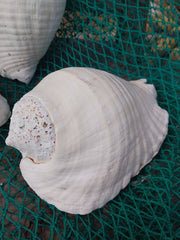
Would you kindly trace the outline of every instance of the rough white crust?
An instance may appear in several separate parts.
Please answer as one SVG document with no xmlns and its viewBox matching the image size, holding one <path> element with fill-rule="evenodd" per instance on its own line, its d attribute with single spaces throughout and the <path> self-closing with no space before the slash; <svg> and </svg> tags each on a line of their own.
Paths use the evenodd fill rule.
<svg viewBox="0 0 180 240">
<path fill-rule="evenodd" d="M 21 100 L 21 102 L 14 105 L 13 114 L 11 119 L 10 132 L 9 137 L 11 141 L 6 140 L 7 144 L 15 143 L 15 147 L 19 149 L 24 157 L 29 157 L 35 163 L 41 163 L 50 160 L 55 146 L 55 131 L 54 126 L 50 118 L 49 114 L 39 101 L 38 99 L 30 96 L 24 96 Z"/>
</svg>

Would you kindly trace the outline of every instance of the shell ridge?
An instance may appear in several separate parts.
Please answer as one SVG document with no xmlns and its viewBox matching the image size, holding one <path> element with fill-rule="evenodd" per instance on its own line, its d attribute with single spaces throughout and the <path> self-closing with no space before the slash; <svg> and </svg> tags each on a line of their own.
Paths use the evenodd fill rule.
<svg viewBox="0 0 180 240">
<path fill-rule="evenodd" d="M 130 128 L 131 123 L 127 120 L 133 118 L 134 112 L 133 106 L 132 109 L 129 103 L 129 99 L 131 103 L 133 103 L 133 99 L 131 95 L 129 93 L 127 86 L 128 86 L 128 82 L 124 81 L 123 79 L 119 78 L 116 79 L 112 74 L 104 74 L 107 73 L 103 71 L 102 73 L 104 76 L 103 75 L 103 80 L 108 77 L 108 81 L 109 79 L 111 80 L 106 82 L 106 83 L 112 90 L 121 103 L 120 105 L 124 106 L 125 103 L 126 105 L 127 106 L 131 108 L 127 112 L 125 107 L 122 108 L 124 116 L 126 116 L 127 126 L 126 131 L 127 129 L 127 135 L 131 136 L 130 131 L 128 134 L 128 131 Z M 119 172 L 123 172 L 123 175 L 121 175 L 121 178 L 123 182 L 127 173 L 126 171 L 121 171 L 121 166 L 119 166 Z M 128 169 L 126 167 L 129 160 L 130 159 L 126 159 L 126 160 L 122 158 L 122 161 L 124 161 L 124 166 L 122 163 L 122 165 L 124 169 Z M 127 151 L 123 153 L 125 154 L 123 155 L 127 155 L 128 149 L 126 148 L 123 149 Z M 117 114 L 118 112 L 121 113 L 118 110 L 118 105 L 116 110 L 114 110 Z M 120 96 L 123 96 L 124 101 L 121 101 L 121 97 Z M 120 92 L 120 94 L 118 96 L 118 89 Z M 125 140 L 128 139 L 130 138 L 125 138 Z M 116 175 L 118 175 L 118 170 L 117 173 Z M 112 82 L 113 84 L 113 85 L 111 84 Z M 128 143 L 125 144 L 128 145 Z M 131 99 L 128 98 L 130 97 Z M 133 139 L 132 142 L 133 144 Z"/>
<path fill-rule="evenodd" d="M 167 111 L 159 107 L 155 98 L 153 94 L 151 98 L 152 101 L 154 102 L 151 101 L 151 105 L 148 105 L 144 104 L 143 98 L 147 98 L 147 97 L 143 91 L 142 94 L 142 98 L 138 99 L 142 102 L 139 102 L 140 105 L 142 103 L 144 111 L 145 112 L 141 115 L 143 116 L 147 116 L 148 121 L 152 123 L 149 127 L 145 125 L 144 124 L 144 129 L 147 130 L 146 133 L 147 131 L 146 138 L 148 135 L 151 142 L 151 144 L 153 151 L 154 152 L 159 152 L 155 149 L 158 149 L 159 144 L 161 145 L 164 139 L 164 134 L 166 137 L 168 126 L 168 115 Z M 137 89 L 135 89 L 135 93 L 137 97 L 139 95 Z M 162 126 L 162 121 L 158 120 L 160 119 L 160 115 L 162 120 L 163 118 L 163 124 Z M 154 142 L 158 140 L 158 147 L 156 142 L 156 144 L 154 144 Z M 156 156 L 154 155 L 157 155 L 152 153 L 151 155 Z M 164 119 L 166 119 L 165 123 L 164 120 Z M 146 165 L 145 163 L 143 166 Z M 151 111 L 148 110 L 152 109 L 151 110 Z M 149 159 L 148 163 L 150 161 Z M 160 130 L 161 128 L 161 132 Z"/>
<path fill-rule="evenodd" d="M 123 88 L 124 94 L 126 95 L 127 93 L 127 101 L 129 100 L 128 98 L 128 94 L 132 99 L 131 104 L 133 104 L 133 106 L 130 112 L 132 115 L 132 119 L 134 116 L 138 117 L 139 113 L 139 111 L 135 111 L 137 107 L 138 110 L 138 104 L 135 104 L 135 102 L 133 98 L 133 93 L 131 96 L 129 91 L 128 90 L 129 83 L 124 81 L 124 79 L 121 83 L 121 79 L 117 78 L 117 80 L 112 74 L 112 79 L 110 80 L 114 80 L 114 84 L 116 84 L 117 90 L 119 87 L 119 90 Z M 138 128 L 138 123 L 137 125 L 136 122 L 133 124 L 136 124 L 135 129 L 134 127 L 136 134 L 135 132 L 135 136 L 138 136 L 138 129 L 139 131 L 144 136 L 145 136 L 143 132 L 140 127 Z M 136 149 L 135 153 L 132 152 L 134 159 L 137 159 L 139 155 L 140 158 L 140 149 L 138 149 L 134 148 Z M 124 183 L 129 180 L 126 180 L 126 177 L 123 177 L 123 186 L 127 185 Z M 142 146 L 142 142 L 141 145 L 141 150 L 145 149 L 146 144 L 144 145 L 143 143 L 143 149 Z M 136 171 L 136 169 L 134 169 L 134 174 L 131 175 L 131 177 L 135 175 Z M 138 143 L 140 140 L 140 136 L 137 140 Z M 126 176 L 130 170 L 129 169 L 125 175 Z M 128 128 L 130 129 L 131 124 L 130 123 Z M 134 138 L 133 137 L 132 143 L 134 142 Z M 125 89 L 124 82 L 126 86 L 126 88 Z M 136 168 L 138 168 L 138 165 L 136 165 Z M 128 113 L 127 115 L 125 111 L 126 116 L 128 116 Z M 128 168 L 129 167 L 125 168 L 128 169 Z M 128 162 L 127 160 L 126 162 Z M 131 159 L 131 156 L 130 157 Z"/>
<path fill-rule="evenodd" d="M 134 139 L 134 135 L 137 135 L 136 130 L 137 132 L 137 128 L 133 128 L 135 129 L 135 132 L 133 136 L 132 137 L 130 131 L 132 123 L 128 120 L 131 119 L 133 119 L 136 114 L 136 109 L 134 105 L 135 105 L 135 102 L 133 101 L 133 97 L 128 90 L 128 88 L 129 84 L 123 80 L 118 78 L 117 79 L 112 75 L 111 74 L 111 79 L 114 83 L 114 90 L 118 90 L 122 93 L 120 95 L 124 96 L 123 97 L 123 101 L 121 101 L 121 97 L 117 95 L 118 99 L 119 97 L 119 102 L 121 102 L 120 106 L 121 105 L 126 104 L 126 108 L 124 105 L 123 110 L 123 112 L 127 123 L 126 132 L 127 136 L 129 136 L 125 138 L 126 142 L 126 146 L 130 145 L 131 147 L 135 142 Z M 128 172 L 129 171 L 128 166 L 129 159 L 123 158 L 122 159 L 123 163 L 124 162 L 123 168 L 127 171 L 123 170 L 123 174 L 122 181 L 124 181 L 125 177 Z M 130 156 L 127 158 L 131 158 L 131 155 L 126 154 L 130 152 L 130 151 L 127 146 L 125 149 L 126 150 L 124 154 L 126 156 Z M 131 144 L 129 144 L 128 140 L 129 141 L 131 141 Z M 133 151 L 132 154 L 133 155 L 134 155 Z M 130 135 L 131 136 L 131 140 L 130 138 Z M 136 125 L 136 122 L 135 123 Z"/>
<path fill-rule="evenodd" d="M 130 82 L 134 84 L 145 91 L 149 94 L 154 96 L 155 99 L 157 97 L 157 93 L 155 88 L 153 84 L 151 84 L 147 83 L 147 80 L 145 79 L 139 79 L 141 80 L 137 80 Z"/>
</svg>

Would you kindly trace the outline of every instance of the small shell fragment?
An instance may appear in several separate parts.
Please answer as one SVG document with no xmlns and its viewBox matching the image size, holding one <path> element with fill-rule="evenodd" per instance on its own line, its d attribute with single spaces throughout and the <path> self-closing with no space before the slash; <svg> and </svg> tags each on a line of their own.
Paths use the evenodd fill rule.
<svg viewBox="0 0 180 240">
<path fill-rule="evenodd" d="M 139 173 L 140 169 L 151 161 L 158 151 L 167 133 L 168 125 L 168 112 L 158 106 L 156 99 L 156 91 L 153 85 L 146 84 L 145 79 L 128 82 L 116 76 L 103 71 L 90 68 L 79 68 L 73 67 L 60 70 L 50 74 L 46 77 L 31 91 L 24 96 L 15 104 L 12 115 L 9 134 L 6 143 L 20 150 L 23 157 L 20 164 L 22 175 L 30 186 L 41 198 L 54 205 L 60 210 L 75 214 L 86 214 L 103 206 L 117 195 L 121 189 L 125 188 L 132 177 Z M 20 119 L 24 119 L 24 123 L 17 124 Z M 32 100 L 32 105 L 28 107 Z"/>
<path fill-rule="evenodd" d="M 9 105 L 8 104 L 6 99 L 1 95 L 0 96 L 0 126 L 1 126 L 6 123 L 9 118 L 11 114 Z"/>
</svg>

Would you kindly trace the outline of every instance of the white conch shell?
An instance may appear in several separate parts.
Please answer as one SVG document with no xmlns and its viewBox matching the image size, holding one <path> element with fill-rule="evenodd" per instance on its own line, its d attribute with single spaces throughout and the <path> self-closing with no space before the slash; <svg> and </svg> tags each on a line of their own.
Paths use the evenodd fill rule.
<svg viewBox="0 0 180 240">
<path fill-rule="evenodd" d="M 48 75 L 31 91 L 15 104 L 12 115 L 9 134 L 6 143 L 17 148 L 22 152 L 23 158 L 20 164 L 20 168 L 23 176 L 32 189 L 43 199 L 54 205 L 59 209 L 71 213 L 87 214 L 93 210 L 101 207 L 116 196 L 129 182 L 131 178 L 137 174 L 143 166 L 150 162 L 157 153 L 167 133 L 168 123 L 168 113 L 159 107 L 156 100 L 156 92 L 153 85 L 146 84 L 146 80 L 142 79 L 132 82 L 128 82 L 116 76 L 103 71 L 87 68 L 77 68 L 73 67 L 57 71 Z M 19 125 L 20 119 L 24 122 Z"/>
<path fill-rule="evenodd" d="M 1 95 L 0 96 L 0 126 L 2 126 L 5 122 L 6 124 L 6 122 L 9 118 L 11 114 L 9 105 L 8 104 L 6 99 Z"/>
<path fill-rule="evenodd" d="M 12 79 L 17 79 L 25 83 L 29 83 L 36 69 L 38 62 L 42 58 L 54 37 L 59 25 L 65 9 L 66 0 L 30 0 L 26 1 L 22 0 L 0 0 L 0 8 L 1 12 L 0 17 L 0 75 Z"/>
</svg>

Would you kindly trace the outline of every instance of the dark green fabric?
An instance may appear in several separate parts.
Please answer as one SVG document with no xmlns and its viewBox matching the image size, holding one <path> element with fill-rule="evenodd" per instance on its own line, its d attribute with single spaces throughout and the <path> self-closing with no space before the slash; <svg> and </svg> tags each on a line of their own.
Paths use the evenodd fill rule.
<svg viewBox="0 0 180 240">
<path fill-rule="evenodd" d="M 170 117 L 168 134 L 160 150 L 151 163 L 146 166 L 114 200 L 110 202 L 103 208 L 84 216 L 72 215 L 59 211 L 53 206 L 41 200 L 28 186 L 22 177 L 19 169 L 20 153 L 16 150 L 5 145 L 5 139 L 8 133 L 9 122 L 0 128 L 0 239 L 50 239 L 73 239 L 89 239 L 141 239 L 160 239 L 165 240 L 180 239 L 180 125 L 180 13 L 180 0 L 135 0 L 69 0 L 67 5 L 63 20 L 54 40 L 45 56 L 40 62 L 31 83 L 28 85 L 0 77 L 0 93 L 7 98 L 11 108 L 20 97 L 30 90 L 45 76 L 49 73 L 68 66 L 88 66 L 108 71 L 128 80 L 147 78 L 148 83 L 153 83 L 157 91 L 159 105 L 168 111 Z"/>
</svg>

